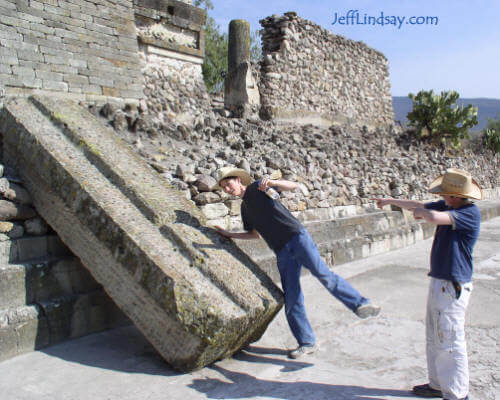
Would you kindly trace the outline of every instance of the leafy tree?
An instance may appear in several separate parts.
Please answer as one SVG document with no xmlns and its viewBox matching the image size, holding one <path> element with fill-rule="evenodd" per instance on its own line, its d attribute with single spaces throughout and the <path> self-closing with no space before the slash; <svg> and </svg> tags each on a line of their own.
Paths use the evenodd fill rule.
<svg viewBox="0 0 500 400">
<path fill-rule="evenodd" d="M 208 92 L 221 92 L 227 67 L 228 40 L 227 34 L 221 33 L 219 27 L 211 16 L 208 15 L 208 10 L 213 10 L 213 3 L 209 0 L 194 0 L 193 5 L 197 7 L 204 8 L 207 14 L 206 22 L 204 27 L 205 33 L 205 57 L 202 66 L 202 72 Z"/>
<path fill-rule="evenodd" d="M 224 85 L 224 80 L 227 72 L 228 42 L 228 34 L 221 32 L 220 28 L 212 17 L 208 15 L 208 10 L 213 10 L 213 3 L 209 0 L 195 0 L 192 5 L 203 8 L 207 11 L 207 19 L 204 27 L 205 31 L 205 58 L 202 67 L 202 71 L 207 90 L 212 93 L 222 92 Z M 262 55 L 258 31 L 255 31 L 250 38 L 250 53 L 251 61 L 259 61 Z"/>
<path fill-rule="evenodd" d="M 455 149 L 459 148 L 461 144 L 461 140 L 470 138 L 467 131 L 478 123 L 477 116 L 477 108 L 471 105 L 459 107 L 456 103 L 459 97 L 458 93 L 454 91 L 444 91 L 439 95 L 435 95 L 433 90 L 428 91 L 420 91 L 415 95 L 411 93 L 407 96 L 413 101 L 413 110 L 406 115 L 410 125 L 416 127 L 419 137 L 429 136 L 433 139 L 438 139 L 445 143 L 449 140 Z"/>
<path fill-rule="evenodd" d="M 221 33 L 213 18 L 207 16 L 207 22 L 205 26 L 205 57 L 204 62 L 202 65 L 202 70 L 205 83 L 209 92 L 219 92 L 223 90 L 225 76 L 226 76 L 228 61 L 228 35 L 225 33 Z"/>
<path fill-rule="evenodd" d="M 500 113 L 497 119 L 492 119 L 488 118 L 488 122 L 487 126 L 483 131 L 483 139 L 485 145 L 496 153 L 500 153 Z"/>
</svg>

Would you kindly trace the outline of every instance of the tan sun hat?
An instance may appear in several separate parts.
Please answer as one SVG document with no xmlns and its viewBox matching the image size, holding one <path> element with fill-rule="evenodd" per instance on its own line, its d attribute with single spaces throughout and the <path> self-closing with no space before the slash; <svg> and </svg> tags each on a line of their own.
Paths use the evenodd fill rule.
<svg viewBox="0 0 500 400">
<path fill-rule="evenodd" d="M 459 169 L 451 168 L 446 170 L 445 174 L 442 175 L 435 179 L 429 186 L 428 191 L 435 194 L 455 196 L 480 200 L 482 197 L 482 193 L 481 189 L 475 180 L 474 180 L 469 172 Z"/>
<path fill-rule="evenodd" d="M 248 186 L 251 182 L 251 177 L 248 172 L 242 169 L 233 167 L 223 167 L 218 170 L 216 176 L 217 174 L 217 185 L 214 189 L 222 189 L 220 182 L 224 179 L 231 177 L 240 177 L 241 181 L 244 186 Z"/>
</svg>

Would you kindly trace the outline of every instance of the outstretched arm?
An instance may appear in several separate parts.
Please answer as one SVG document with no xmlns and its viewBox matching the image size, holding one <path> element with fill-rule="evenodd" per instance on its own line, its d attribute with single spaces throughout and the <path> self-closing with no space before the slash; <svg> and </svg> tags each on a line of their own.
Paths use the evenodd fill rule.
<svg viewBox="0 0 500 400">
<path fill-rule="evenodd" d="M 427 209 L 424 206 L 424 202 L 413 200 L 398 199 L 388 198 L 378 198 L 374 199 L 370 199 L 376 201 L 378 207 L 382 208 L 387 205 L 394 205 L 401 208 L 413 211 L 413 214 L 416 219 L 423 219 L 430 223 L 437 225 L 452 225 L 453 222 L 448 212 L 439 211 Z"/>
<path fill-rule="evenodd" d="M 225 237 L 239 239 L 256 239 L 260 238 L 260 237 L 259 233 L 255 230 L 250 231 L 246 232 L 231 232 L 226 230 L 219 226 L 214 226 L 218 233 Z"/>
<path fill-rule="evenodd" d="M 278 189 L 280 191 L 291 191 L 296 189 L 300 186 L 295 182 L 294 182 L 286 180 L 274 180 L 266 178 L 262 178 L 260 183 L 259 186 L 259 190 L 264 191 L 269 187 L 274 187 Z"/>
<path fill-rule="evenodd" d="M 424 202 L 413 200 L 400 199 L 388 198 L 373 198 L 369 200 L 375 200 L 378 208 L 382 208 L 387 205 L 394 205 L 403 209 L 412 210 L 416 208 L 424 208 Z"/>
<path fill-rule="evenodd" d="M 414 217 L 417 219 L 425 219 L 426 221 L 435 225 L 452 225 L 453 221 L 449 213 L 445 211 L 439 211 L 426 209 L 422 207 L 423 208 L 417 208 L 413 210 Z"/>
</svg>

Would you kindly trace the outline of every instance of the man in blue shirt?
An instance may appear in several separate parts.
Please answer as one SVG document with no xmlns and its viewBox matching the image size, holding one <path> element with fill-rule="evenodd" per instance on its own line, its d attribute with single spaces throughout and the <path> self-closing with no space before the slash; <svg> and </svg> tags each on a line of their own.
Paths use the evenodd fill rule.
<svg viewBox="0 0 500 400">
<path fill-rule="evenodd" d="M 379 208 L 390 204 L 413 211 L 414 217 L 437 225 L 431 252 L 431 262 L 429 275 L 431 279 L 428 296 L 426 323 L 426 347 L 429 383 L 415 386 L 412 390 L 414 394 L 423 397 L 441 397 L 448 400 L 457 400 L 468 399 L 469 387 L 469 372 L 464 328 L 466 311 L 472 289 L 472 275 L 473 271 L 472 256 L 473 249 L 479 235 L 481 216 L 478 208 L 470 199 L 480 200 L 482 196 L 480 187 L 467 171 L 456 169 L 448 169 L 445 174 L 434 180 L 429 187 L 429 192 L 441 195 L 442 200 L 428 203 L 410 200 L 388 199 L 375 199 Z"/>
<path fill-rule="evenodd" d="M 275 189 L 282 191 L 298 189 L 297 183 L 285 180 L 273 180 L 265 178 L 251 183 L 251 177 L 245 170 L 229 167 L 218 170 L 218 184 L 226 193 L 242 198 L 241 215 L 245 232 L 231 232 L 219 227 L 215 227 L 222 236 L 241 239 L 255 239 L 262 237 L 275 253 L 285 299 L 285 312 L 291 330 L 298 343 L 298 347 L 288 353 L 290 358 L 297 358 L 305 354 L 311 354 L 317 349 L 315 336 L 306 314 L 303 295 L 300 284 L 300 275 L 302 266 L 308 268 L 313 275 L 318 278 L 328 291 L 359 317 L 364 318 L 378 315 L 380 307 L 373 305 L 346 281 L 341 277 L 330 270 L 323 261 L 312 238 L 302 225 L 280 202 Z"/>
</svg>

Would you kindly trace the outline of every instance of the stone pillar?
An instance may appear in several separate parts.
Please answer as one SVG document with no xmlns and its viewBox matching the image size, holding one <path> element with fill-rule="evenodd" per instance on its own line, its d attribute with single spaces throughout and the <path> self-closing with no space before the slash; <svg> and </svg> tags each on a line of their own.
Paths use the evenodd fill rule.
<svg viewBox="0 0 500 400">
<path fill-rule="evenodd" d="M 232 20 L 229 25 L 228 58 L 228 70 L 225 82 L 225 107 L 231 110 L 235 116 L 241 117 L 250 111 L 252 105 L 260 105 L 260 97 L 257 85 L 252 75 L 252 71 L 250 61 L 250 32 L 249 23 L 244 20 Z"/>
<path fill-rule="evenodd" d="M 250 62 L 250 32 L 249 23 L 244 20 L 232 20 L 229 25 L 228 55 L 228 72 L 238 68 L 241 63 Z"/>
</svg>

